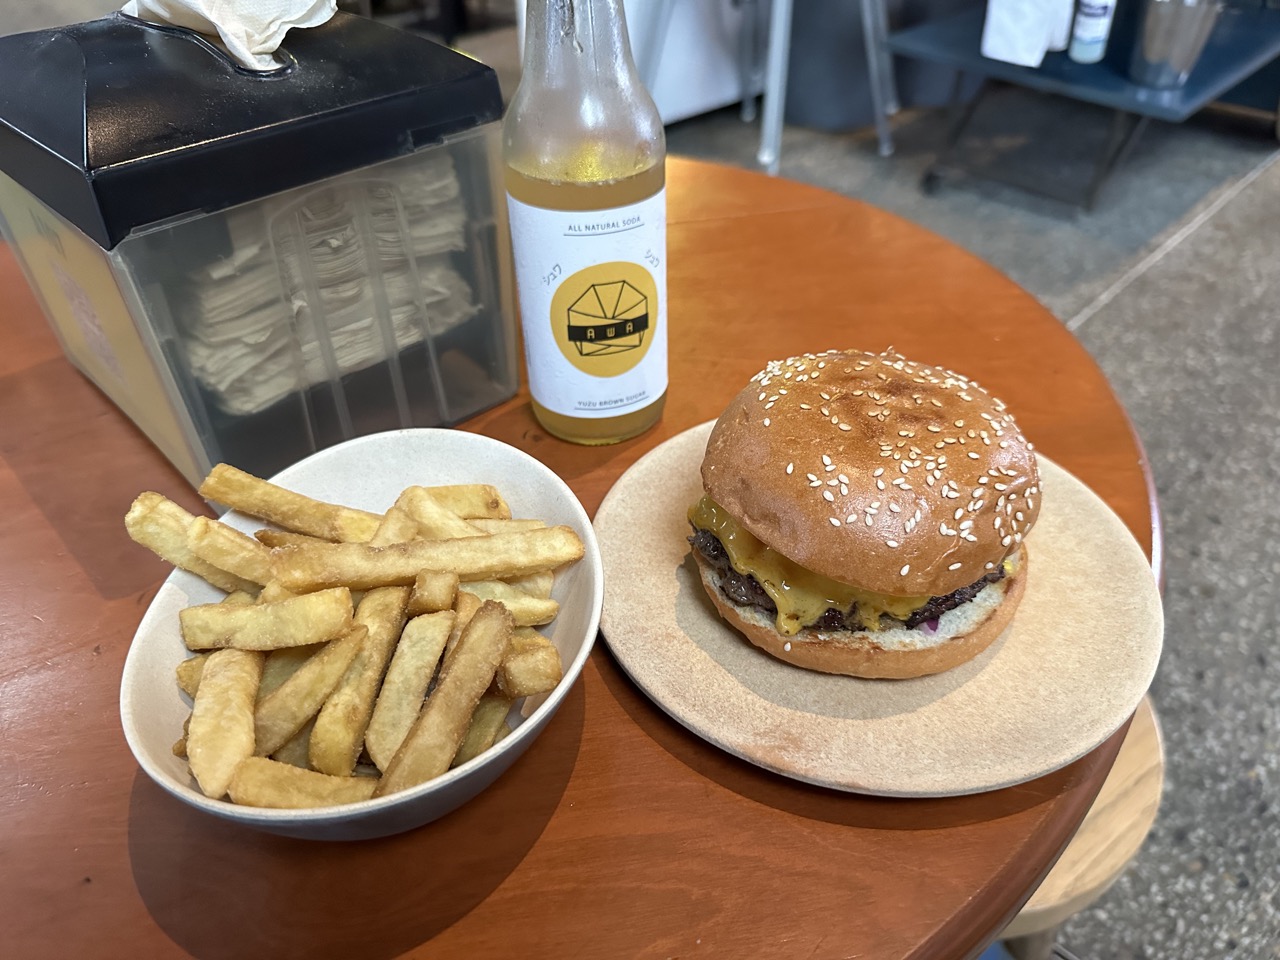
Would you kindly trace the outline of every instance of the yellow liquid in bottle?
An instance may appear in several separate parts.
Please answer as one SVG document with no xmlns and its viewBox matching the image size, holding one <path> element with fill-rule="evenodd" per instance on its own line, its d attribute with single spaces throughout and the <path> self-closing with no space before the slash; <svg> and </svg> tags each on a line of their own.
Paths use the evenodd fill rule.
<svg viewBox="0 0 1280 960">
<path fill-rule="evenodd" d="M 505 187 L 513 198 L 531 206 L 562 211 L 589 211 L 614 208 L 637 203 L 654 195 L 665 186 L 665 165 L 661 162 L 637 174 L 617 179 L 591 179 L 602 165 L 596 157 L 581 154 L 577 163 L 567 163 L 563 174 L 574 179 L 558 181 L 532 177 L 508 165 L 505 172 Z M 536 420 L 551 434 L 565 440 L 588 445 L 602 445 L 620 442 L 635 437 L 651 427 L 660 419 L 665 401 L 665 392 L 647 407 L 614 417 L 586 418 L 568 416 L 550 411 L 533 399 L 532 405 Z"/>
</svg>

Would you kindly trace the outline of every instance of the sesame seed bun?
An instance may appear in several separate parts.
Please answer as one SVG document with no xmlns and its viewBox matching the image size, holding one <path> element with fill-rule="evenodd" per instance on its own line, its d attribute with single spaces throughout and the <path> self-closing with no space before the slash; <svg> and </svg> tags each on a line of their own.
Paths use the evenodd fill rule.
<svg viewBox="0 0 1280 960">
<path fill-rule="evenodd" d="M 971 660 L 989 647 L 1007 629 L 1026 586 L 1026 548 L 1021 548 L 1022 559 L 1013 575 L 985 587 L 973 600 L 943 614 L 934 633 L 904 628 L 885 629 L 876 632 L 840 630 L 832 631 L 805 629 L 790 637 L 778 633 L 772 618 L 757 608 L 739 606 L 727 600 L 718 586 L 716 572 L 695 550 L 694 554 L 705 590 L 721 616 L 751 642 L 777 658 L 806 669 L 873 679 L 905 679 L 943 672 Z"/>
<path fill-rule="evenodd" d="M 976 582 L 1017 549 L 1039 513 L 1040 480 L 1033 450 L 1002 403 L 972 381 L 952 371 L 906 360 L 894 353 L 830 352 L 771 362 L 730 403 L 711 433 L 702 465 L 702 479 L 708 495 L 759 540 L 803 567 L 840 582 L 890 596 L 942 596 Z"/>
</svg>

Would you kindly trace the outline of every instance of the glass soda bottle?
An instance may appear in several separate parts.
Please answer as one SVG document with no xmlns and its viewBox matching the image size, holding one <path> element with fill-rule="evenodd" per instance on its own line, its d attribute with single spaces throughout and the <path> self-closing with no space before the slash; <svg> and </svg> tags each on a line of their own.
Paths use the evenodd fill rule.
<svg viewBox="0 0 1280 960">
<path fill-rule="evenodd" d="M 667 389 L 665 139 L 661 118 L 634 65 L 621 0 L 528 0 L 522 77 L 503 122 L 505 179 L 528 378 L 536 418 L 548 432 L 563 439 L 584 444 L 607 444 L 634 437 L 653 425 L 661 415 Z"/>
</svg>

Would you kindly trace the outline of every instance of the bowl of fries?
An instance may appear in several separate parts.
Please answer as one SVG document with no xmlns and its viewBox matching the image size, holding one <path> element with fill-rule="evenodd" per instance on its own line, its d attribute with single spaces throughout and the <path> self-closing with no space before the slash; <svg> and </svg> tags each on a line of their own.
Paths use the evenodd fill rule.
<svg viewBox="0 0 1280 960">
<path fill-rule="evenodd" d="M 551 469 L 513 447 L 480 435 L 444 429 L 413 429 L 363 436 L 322 451 L 265 480 L 219 463 L 199 488 L 206 500 L 229 509 L 220 519 L 193 515 L 154 491 L 138 495 L 124 522 L 130 537 L 176 566 L 146 611 L 127 655 L 121 683 L 121 716 L 126 739 L 142 770 L 174 797 L 218 817 L 293 837 L 344 840 L 391 835 L 438 819 L 481 792 L 516 760 L 551 719 L 585 664 L 597 634 L 603 591 L 602 565 L 590 520 L 571 489 Z"/>
</svg>

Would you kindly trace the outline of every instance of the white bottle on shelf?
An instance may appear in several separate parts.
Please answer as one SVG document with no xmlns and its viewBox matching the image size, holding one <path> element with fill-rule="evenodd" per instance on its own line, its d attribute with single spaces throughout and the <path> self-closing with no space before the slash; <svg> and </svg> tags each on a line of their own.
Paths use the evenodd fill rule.
<svg viewBox="0 0 1280 960">
<path fill-rule="evenodd" d="M 1103 58 L 1115 9 L 1115 0 L 1079 0 L 1068 55 L 1075 62 L 1082 64 L 1090 64 L 1097 63 Z"/>
</svg>

